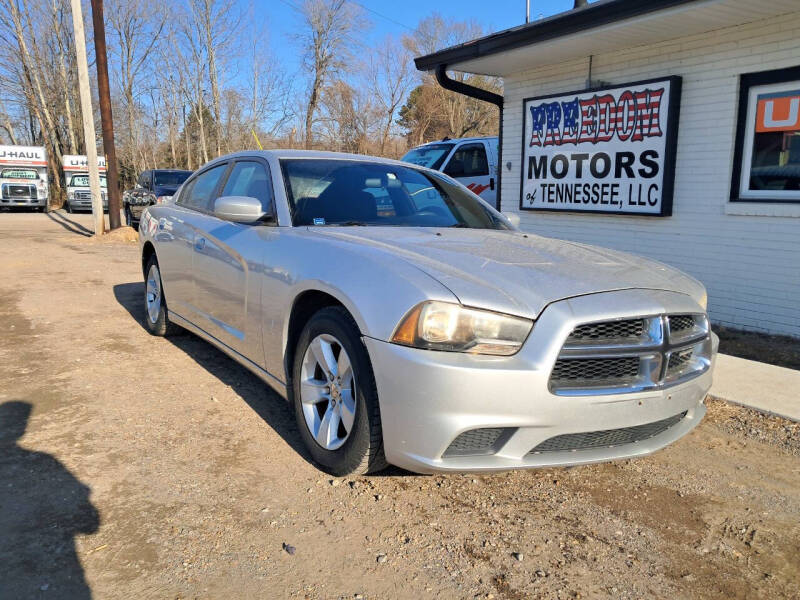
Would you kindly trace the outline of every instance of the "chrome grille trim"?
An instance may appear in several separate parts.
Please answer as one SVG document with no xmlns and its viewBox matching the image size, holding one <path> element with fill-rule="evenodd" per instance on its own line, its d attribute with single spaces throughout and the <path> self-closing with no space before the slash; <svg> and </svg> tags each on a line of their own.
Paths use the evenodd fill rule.
<svg viewBox="0 0 800 600">
<path fill-rule="evenodd" d="M 617 394 L 650 390 L 677 384 L 703 373 L 711 366 L 711 341 L 707 317 L 703 314 L 677 314 L 673 315 L 656 315 L 583 323 L 576 326 L 567 338 L 554 365 L 549 382 L 550 391 L 557 395 L 584 395 Z"/>
</svg>

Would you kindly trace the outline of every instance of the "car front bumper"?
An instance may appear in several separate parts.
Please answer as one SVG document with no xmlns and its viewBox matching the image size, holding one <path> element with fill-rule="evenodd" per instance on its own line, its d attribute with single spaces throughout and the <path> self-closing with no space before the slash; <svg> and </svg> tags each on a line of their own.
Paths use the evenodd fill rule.
<svg viewBox="0 0 800 600">
<path fill-rule="evenodd" d="M 25 198 L 16 197 L 12 198 L 0 198 L 0 206 L 7 207 L 45 207 L 47 204 L 47 198 L 43 197 L 39 198 Z"/>
<path fill-rule="evenodd" d="M 365 337 L 376 379 L 381 411 L 385 453 L 389 463 L 418 472 L 500 470 L 590 463 L 649 454 L 679 439 L 699 423 L 706 411 L 703 402 L 712 380 L 713 360 L 710 369 L 678 385 L 646 391 L 601 395 L 566 396 L 553 394 L 547 386 L 551 369 L 567 336 L 578 323 L 655 314 L 702 312 L 694 300 L 683 294 L 646 290 L 628 290 L 583 296 L 551 304 L 540 316 L 522 350 L 512 357 L 495 357 L 414 349 Z M 665 430 L 640 441 L 581 450 L 559 450 L 531 453 L 539 444 L 556 436 L 585 433 L 593 434 L 654 423 L 684 414 L 682 418 Z M 487 428 L 503 428 L 504 434 L 490 453 L 465 456 L 443 456 L 454 439 L 464 432 Z M 714 358 L 718 340 L 712 333 Z"/>
</svg>

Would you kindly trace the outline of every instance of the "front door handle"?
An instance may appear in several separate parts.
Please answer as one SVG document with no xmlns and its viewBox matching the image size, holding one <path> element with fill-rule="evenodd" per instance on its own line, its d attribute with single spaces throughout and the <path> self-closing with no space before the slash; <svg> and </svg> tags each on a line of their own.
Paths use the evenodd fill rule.
<svg viewBox="0 0 800 600">
<path fill-rule="evenodd" d="M 204 248 L 206 240 L 204 240 L 206 239 L 201 237 L 195 241 L 195 250 L 200 251 L 202 251 Z"/>
</svg>

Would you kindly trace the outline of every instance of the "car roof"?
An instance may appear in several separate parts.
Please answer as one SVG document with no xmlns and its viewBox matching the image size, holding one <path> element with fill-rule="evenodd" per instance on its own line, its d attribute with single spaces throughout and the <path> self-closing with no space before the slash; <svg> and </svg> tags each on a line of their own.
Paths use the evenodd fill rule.
<svg viewBox="0 0 800 600">
<path fill-rule="evenodd" d="M 416 147 L 423 147 L 429 145 L 433 145 L 445 143 L 457 143 L 464 142 L 481 141 L 495 139 L 495 140 L 499 139 L 498 136 L 477 136 L 475 137 L 471 137 L 457 138 L 436 140 L 422 144 Z"/>
<path fill-rule="evenodd" d="M 272 149 L 270 150 L 262 150 L 242 151 L 222 156 L 208 163 L 209 164 L 237 158 L 256 157 L 280 159 L 332 159 L 362 161 L 401 165 L 406 167 L 410 164 L 397 160 L 367 155 L 337 152 L 309 150 L 289 149 Z"/>
</svg>

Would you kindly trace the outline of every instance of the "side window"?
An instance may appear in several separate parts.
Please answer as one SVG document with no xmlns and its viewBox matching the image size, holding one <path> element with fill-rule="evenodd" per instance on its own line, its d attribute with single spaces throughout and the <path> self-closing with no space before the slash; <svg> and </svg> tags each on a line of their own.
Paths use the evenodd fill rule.
<svg viewBox="0 0 800 600">
<path fill-rule="evenodd" d="M 266 212 L 271 210 L 273 202 L 271 186 L 267 172 L 263 164 L 253 161 L 238 161 L 234 166 L 222 192 L 221 196 L 247 196 L 257 198 L 261 203 L 262 209 Z"/>
<path fill-rule="evenodd" d="M 485 149 L 482 143 L 476 143 L 474 144 L 466 144 L 458 148 L 450 159 L 444 171 L 448 175 L 452 177 L 473 177 L 489 175 L 489 167 Z"/>
<path fill-rule="evenodd" d="M 184 206 L 191 208 L 202 210 L 210 210 L 211 205 L 214 193 L 222 176 L 226 171 L 228 164 L 224 163 L 204 172 L 188 183 L 187 187 L 181 192 L 179 203 Z"/>
</svg>

